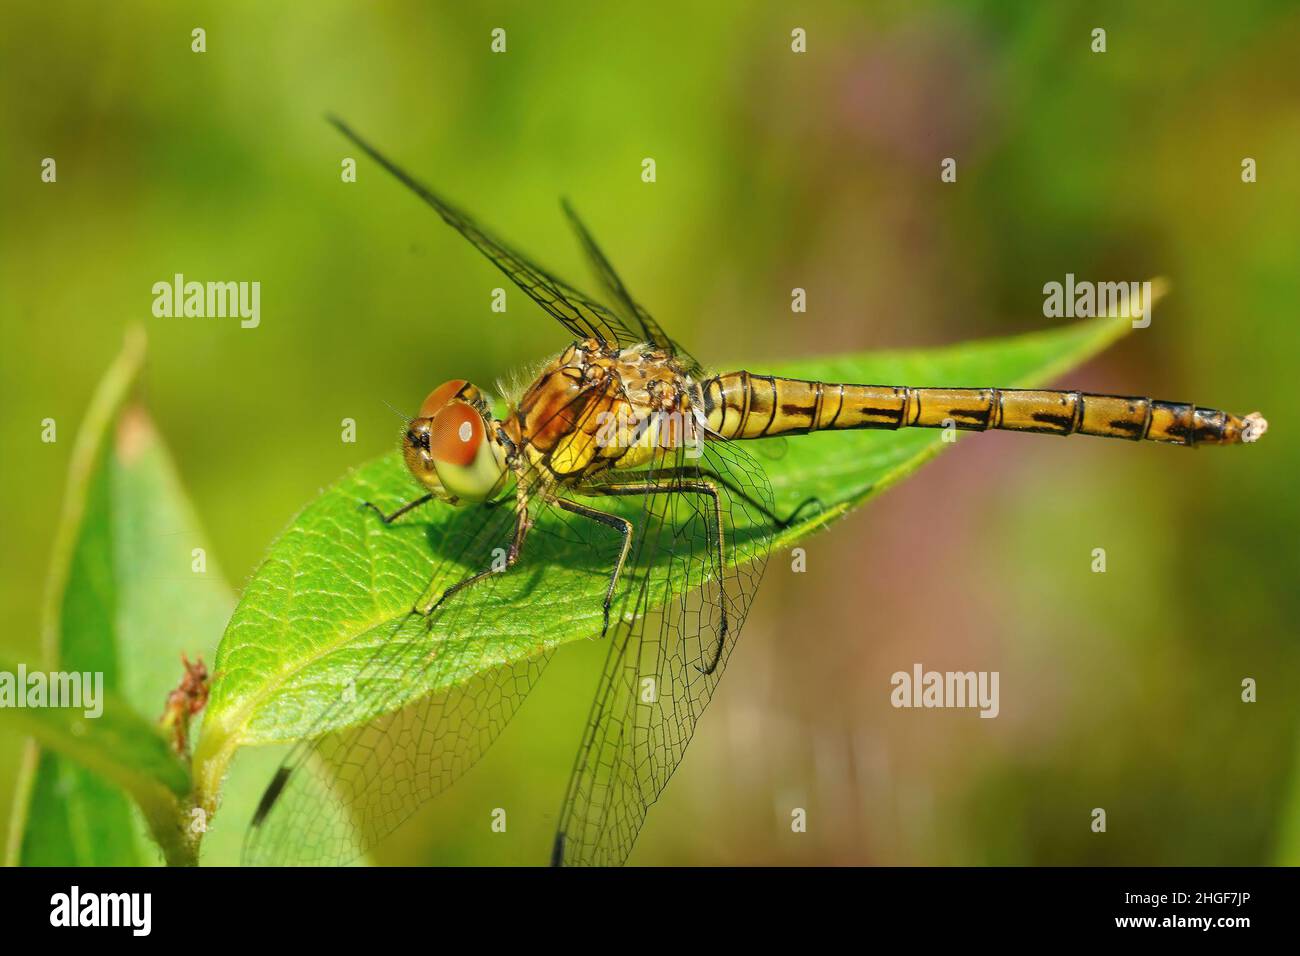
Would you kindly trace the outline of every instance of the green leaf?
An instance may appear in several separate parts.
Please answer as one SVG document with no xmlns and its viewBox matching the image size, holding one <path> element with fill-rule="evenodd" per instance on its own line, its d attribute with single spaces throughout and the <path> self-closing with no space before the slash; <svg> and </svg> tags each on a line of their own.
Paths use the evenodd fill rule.
<svg viewBox="0 0 1300 956">
<path fill-rule="evenodd" d="M 156 726 L 168 693 L 181 675 L 180 652 L 210 657 L 234 598 L 205 549 L 206 570 L 195 573 L 193 549 L 207 546 L 166 452 L 143 408 L 130 399 L 144 355 L 143 334 L 134 332 L 96 392 L 74 446 L 67 493 L 51 571 L 43 629 L 43 662 L 28 669 L 101 672 L 109 700 L 100 719 L 57 722 L 58 711 L 25 713 L 26 729 L 44 745 L 40 755 L 30 754 L 15 805 L 8 859 L 25 865 L 125 865 L 156 861 L 157 855 L 125 793 L 136 799 L 153 834 L 174 861 L 193 855 L 180 830 L 183 798 L 190 792 L 187 767 L 170 753 Z"/>
<path fill-rule="evenodd" d="M 433 584 L 438 543 L 451 533 L 464 511 L 433 505 L 388 528 L 357 506 L 364 500 L 394 506 L 420 493 L 395 453 L 361 466 L 333 485 L 296 517 L 253 576 L 222 640 L 216 667 L 218 673 L 195 760 L 196 783 L 206 803 L 213 800 L 231 755 L 240 746 L 283 742 L 340 728 L 313 724 L 383 640 L 415 640 L 420 635 L 392 632 L 415 598 L 456 582 L 467 569 L 444 567 Z M 1041 333 L 925 351 L 863 354 L 779 364 L 758 371 L 829 381 L 942 386 L 1032 386 L 1044 383 L 1105 348 L 1130 327 L 1125 320 L 1099 319 Z M 932 430 L 831 432 L 794 439 L 786 454 L 781 440 L 759 455 L 773 483 L 778 511 L 789 510 L 812 494 L 825 508 L 780 535 L 781 547 L 821 527 L 905 476 L 948 445 Z M 604 574 L 594 574 L 559 543 L 542 536 L 528 547 L 548 567 L 544 589 L 526 574 L 505 575 L 488 606 L 475 607 L 475 630 L 498 650 L 489 666 L 524 659 L 548 647 L 598 634 Z M 389 706 L 397 706 L 470 675 L 467 669 L 433 668 L 444 676 L 441 685 L 411 684 Z M 528 600 L 533 633 L 520 635 L 511 604 Z"/>
<path fill-rule="evenodd" d="M 102 709 L 102 713 L 89 716 L 86 708 L 80 709 L 48 706 L 0 708 L 0 718 L 10 722 L 48 748 L 68 757 L 129 793 L 142 803 L 156 808 L 188 795 L 191 788 L 188 767 L 174 752 L 160 728 L 140 716 L 118 695 L 104 691 L 95 695 L 95 709 Z M 20 667 L 0 658 L 0 671 L 9 675 L 21 675 Z"/>
</svg>

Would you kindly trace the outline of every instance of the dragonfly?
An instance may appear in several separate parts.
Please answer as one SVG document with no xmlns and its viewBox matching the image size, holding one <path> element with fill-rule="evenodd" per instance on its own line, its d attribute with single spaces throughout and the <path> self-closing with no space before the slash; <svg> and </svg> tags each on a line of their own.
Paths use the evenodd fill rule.
<svg viewBox="0 0 1300 956">
<path fill-rule="evenodd" d="M 749 612 L 775 538 L 821 505 L 813 498 L 780 515 L 763 466 L 746 441 L 843 429 L 949 428 L 1092 436 L 1190 446 L 1253 443 L 1268 426 L 1257 412 L 1242 417 L 1192 404 L 1065 390 L 936 387 L 805 381 L 742 370 L 711 375 L 635 300 L 570 204 L 562 206 L 605 294 L 601 303 L 527 259 L 377 150 L 341 120 L 329 119 L 344 136 L 434 210 L 567 331 L 571 341 L 514 399 L 500 419 L 485 392 L 458 378 L 434 388 L 405 426 L 401 453 L 418 495 L 390 511 L 362 502 L 385 529 L 416 519 L 423 506 L 453 509 L 437 543 L 440 586 L 429 585 L 391 632 L 384 634 L 344 695 L 327 706 L 317 725 L 332 729 L 295 744 L 263 794 L 244 842 L 245 863 L 347 863 L 376 846 L 429 799 L 448 788 L 484 754 L 544 671 L 552 646 L 518 659 L 503 659 L 493 637 L 531 628 L 545 592 L 549 561 L 588 570 L 592 626 L 609 645 L 551 843 L 553 865 L 617 865 L 626 861 L 649 810 L 676 769 L 714 693 Z"/>
</svg>

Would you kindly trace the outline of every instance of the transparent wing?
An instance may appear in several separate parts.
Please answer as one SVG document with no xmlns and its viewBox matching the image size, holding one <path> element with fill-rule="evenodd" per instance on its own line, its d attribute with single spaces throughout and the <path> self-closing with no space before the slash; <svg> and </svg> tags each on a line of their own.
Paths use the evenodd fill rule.
<svg viewBox="0 0 1300 956">
<path fill-rule="evenodd" d="M 607 528 L 535 496 L 526 501 L 533 527 L 514 567 L 487 576 L 455 594 L 427 616 L 407 613 L 358 637 L 349 649 L 367 661 L 313 723 L 328 730 L 296 743 L 265 792 L 245 841 L 243 862 L 254 865 L 331 865 L 353 861 L 385 838 L 425 802 L 445 790 L 481 757 L 517 710 L 549 661 L 554 641 L 537 638 L 539 616 L 547 614 L 547 569 L 566 568 L 566 585 L 595 633 L 599 631 L 604 594 L 621 543 Z M 512 540 L 520 506 L 513 497 L 497 505 L 456 509 L 434 549 L 441 556 L 436 579 L 451 584 L 500 560 Z M 426 582 L 413 582 L 412 601 Z M 401 520 L 419 522 L 419 511 Z M 526 487 L 537 475 L 522 477 Z"/>
<path fill-rule="evenodd" d="M 347 727 L 296 744 L 266 791 L 245 841 L 244 862 L 253 865 L 326 865 L 346 863 L 368 851 L 419 807 L 474 764 L 515 711 L 550 657 L 545 646 L 527 660 L 483 673 L 493 651 L 491 634 L 509 623 L 498 612 L 505 574 L 486 577 L 464 601 L 451 600 L 428 618 L 406 614 L 355 639 L 358 644 L 374 644 L 367 662 L 317 718 L 316 727 Z M 466 510 L 437 547 L 458 570 L 490 566 L 493 549 L 508 547 L 514 524 L 514 506 L 505 504 L 494 509 Z M 416 687 L 429 690 L 425 696 L 395 712 L 392 707 L 412 697 Z M 479 674 L 467 684 L 451 683 L 462 673 Z M 413 582 L 416 596 L 423 582 Z"/>
<path fill-rule="evenodd" d="M 695 375 L 702 370 L 700 364 L 663 331 L 657 322 L 640 304 L 635 301 L 618 275 L 571 204 L 566 200 L 561 201 L 564 211 L 576 233 L 601 285 L 628 317 L 635 320 L 644 341 L 655 345 L 678 357 L 687 371 Z"/>
<path fill-rule="evenodd" d="M 556 864 L 620 865 L 626 859 L 648 811 L 681 760 L 703 710 L 710 701 L 745 620 L 766 563 L 776 526 L 770 486 L 761 465 L 735 443 L 706 443 L 702 457 L 691 459 L 680 449 L 646 471 L 622 473 L 608 479 L 609 487 L 641 481 L 656 488 L 633 498 L 629 517 L 637 526 L 637 538 L 620 586 L 617 627 L 611 628 L 610 647 L 563 807 L 552 856 Z M 701 485 L 710 485 L 717 497 L 699 491 Z"/>
<path fill-rule="evenodd" d="M 329 121 L 342 133 L 439 213 L 443 220 L 463 235 L 503 272 L 529 297 L 559 321 L 576 339 L 594 338 L 607 347 L 629 347 L 646 340 L 644 334 L 603 305 L 592 300 L 486 232 L 468 216 L 414 178 L 364 140 L 339 119 L 330 116 Z"/>
</svg>

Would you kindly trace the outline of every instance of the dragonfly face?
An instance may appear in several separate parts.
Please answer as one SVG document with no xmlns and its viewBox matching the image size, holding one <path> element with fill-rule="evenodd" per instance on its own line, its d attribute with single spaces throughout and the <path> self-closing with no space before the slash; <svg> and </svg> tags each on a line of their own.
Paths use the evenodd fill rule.
<svg viewBox="0 0 1300 956">
<path fill-rule="evenodd" d="M 502 485 L 505 477 L 507 456 L 487 401 L 476 387 L 463 380 L 450 380 L 431 392 L 422 404 L 418 415 L 409 422 L 403 441 L 404 462 L 416 480 L 438 499 L 453 505 L 472 504 L 485 501 Z"/>
</svg>

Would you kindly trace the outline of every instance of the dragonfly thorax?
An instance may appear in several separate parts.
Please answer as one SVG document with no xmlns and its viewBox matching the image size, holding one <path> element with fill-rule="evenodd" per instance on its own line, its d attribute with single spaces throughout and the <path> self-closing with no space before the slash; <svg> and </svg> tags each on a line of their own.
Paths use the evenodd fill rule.
<svg viewBox="0 0 1300 956">
<path fill-rule="evenodd" d="M 633 469 L 654 458 L 691 446 L 697 449 L 704 437 L 701 388 L 670 354 L 649 344 L 618 349 L 590 339 L 572 345 L 542 369 L 503 424 L 507 439 L 519 452 L 519 466 L 543 481 L 577 483 L 602 471 Z"/>
<path fill-rule="evenodd" d="M 464 380 L 450 380 L 432 391 L 422 404 L 418 415 L 409 422 L 403 441 L 404 462 L 416 480 L 442 501 L 455 505 L 478 503 L 487 500 L 505 483 L 507 456 L 498 425 L 492 418 L 489 404 L 478 388 Z"/>
</svg>

